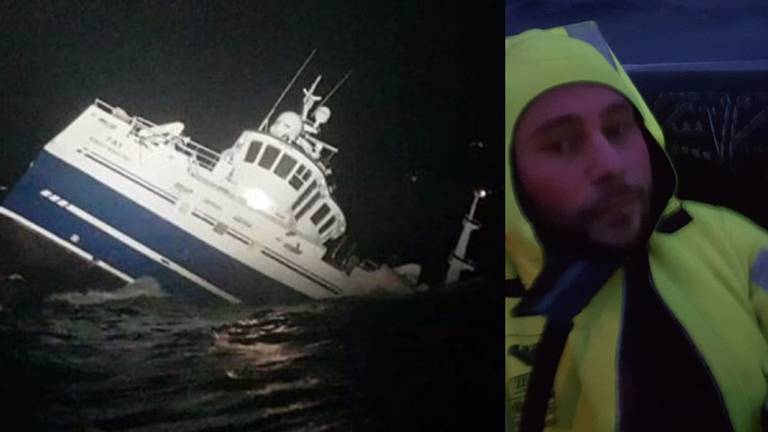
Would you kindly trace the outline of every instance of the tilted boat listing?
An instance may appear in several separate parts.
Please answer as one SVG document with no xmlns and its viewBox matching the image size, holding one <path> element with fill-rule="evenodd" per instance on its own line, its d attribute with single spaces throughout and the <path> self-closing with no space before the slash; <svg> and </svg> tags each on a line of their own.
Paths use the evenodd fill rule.
<svg viewBox="0 0 768 432">
<path fill-rule="evenodd" d="M 308 297 L 318 299 L 378 292 L 410 292 L 415 290 L 421 268 L 415 263 L 394 268 L 359 259 L 347 248 L 345 215 L 334 199 L 327 178 L 331 173 L 331 161 L 338 149 L 317 138 L 322 126 L 329 120 L 330 110 L 315 93 L 320 77 L 305 91 L 301 112 L 284 111 L 271 123 L 266 119 L 257 130 L 245 130 L 231 147 L 220 154 L 183 136 L 184 125 L 179 122 L 157 125 L 98 99 L 44 148 L 3 201 L 0 213 L 28 231 L 40 236 L 127 283 L 145 275 L 156 279 L 167 291 L 194 299 L 256 304 Z"/>
</svg>

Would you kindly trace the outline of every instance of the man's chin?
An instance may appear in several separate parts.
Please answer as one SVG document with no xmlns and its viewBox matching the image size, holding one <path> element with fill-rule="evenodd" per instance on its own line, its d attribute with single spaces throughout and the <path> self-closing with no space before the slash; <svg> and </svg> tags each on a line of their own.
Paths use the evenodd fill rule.
<svg viewBox="0 0 768 432">
<path fill-rule="evenodd" d="M 539 237 L 543 242 L 545 249 L 550 249 L 554 252 L 558 251 L 588 256 L 607 256 L 626 255 L 639 248 L 645 243 L 647 222 L 643 216 L 632 215 L 622 221 L 612 218 L 604 219 L 592 217 L 577 217 L 566 220 L 551 220 L 537 226 L 537 232 Z"/>
<path fill-rule="evenodd" d="M 618 213 L 614 215 L 609 214 L 605 217 L 594 220 L 588 230 L 588 236 L 592 243 L 603 246 L 608 249 L 619 251 L 624 251 L 634 249 L 639 243 L 640 232 L 643 225 L 643 218 L 639 212 L 635 213 Z"/>
<path fill-rule="evenodd" d="M 606 233 L 592 233 L 585 231 L 579 233 L 570 232 L 570 235 L 561 235 L 557 237 L 557 241 L 550 244 L 554 251 L 559 251 L 589 257 L 607 257 L 614 258 L 620 256 L 625 256 L 640 247 L 639 235 L 631 236 L 614 234 L 610 235 Z"/>
<path fill-rule="evenodd" d="M 633 230 L 630 232 L 621 232 L 593 233 L 590 237 L 590 241 L 594 247 L 602 250 L 607 253 L 625 253 L 633 250 L 639 246 L 639 230 Z"/>
</svg>

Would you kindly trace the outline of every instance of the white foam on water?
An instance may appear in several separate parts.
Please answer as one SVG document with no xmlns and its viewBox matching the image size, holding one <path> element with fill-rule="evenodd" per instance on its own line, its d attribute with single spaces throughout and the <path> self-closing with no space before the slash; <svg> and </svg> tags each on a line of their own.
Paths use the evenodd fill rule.
<svg viewBox="0 0 768 432">
<path fill-rule="evenodd" d="M 278 382 L 267 384 L 262 387 L 261 388 L 249 391 L 249 395 L 268 395 L 272 393 L 289 390 L 297 390 L 301 389 L 308 390 L 314 388 L 323 383 L 321 380 L 311 377 L 306 377 L 298 380 L 287 382 Z"/>
<path fill-rule="evenodd" d="M 220 353 L 225 352 L 241 358 L 250 366 L 262 366 L 285 362 L 312 355 L 316 352 L 319 347 L 323 342 L 301 346 L 297 346 L 289 343 L 267 343 L 263 342 L 243 343 L 236 342 L 229 334 L 213 331 L 214 342 L 209 351 Z M 238 374 L 234 372 L 234 376 L 228 376 L 233 379 L 239 378 Z"/>
<path fill-rule="evenodd" d="M 268 407 L 262 410 L 260 418 L 267 418 L 281 416 L 286 416 L 292 414 L 301 412 L 320 405 L 324 402 L 321 399 L 316 401 L 300 401 L 277 407 Z M 316 430 L 313 426 L 310 430 Z"/>
<path fill-rule="evenodd" d="M 21 275 L 17 273 L 13 273 L 6 278 L 7 281 L 15 281 L 13 282 L 20 281 L 25 281 L 25 278 Z"/>
<path fill-rule="evenodd" d="M 116 290 L 106 291 L 90 290 L 84 293 L 76 292 L 56 293 L 49 296 L 46 301 L 61 301 L 76 305 L 93 305 L 107 302 L 125 300 L 141 297 L 146 297 L 159 298 L 169 296 L 162 289 L 161 285 L 153 277 L 141 277 Z"/>
</svg>

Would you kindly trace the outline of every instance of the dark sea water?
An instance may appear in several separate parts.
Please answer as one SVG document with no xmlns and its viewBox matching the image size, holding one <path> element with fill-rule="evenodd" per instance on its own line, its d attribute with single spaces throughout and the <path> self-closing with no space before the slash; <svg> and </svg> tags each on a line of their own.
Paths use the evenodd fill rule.
<svg viewBox="0 0 768 432">
<path fill-rule="evenodd" d="M 88 290 L 51 296 L 40 302 L 8 303 L 0 313 L 0 402 L 3 430 L 102 431 L 206 431 L 467 430 L 502 421 L 501 320 L 499 290 L 480 279 L 461 284 L 452 292 L 434 292 L 403 299 L 385 298 L 311 302 L 288 306 L 197 307 L 166 297 L 156 284 L 140 282 L 115 291 Z M 5 274 L 0 289 L 17 296 L 55 278 L 35 277 L 35 283 Z"/>
</svg>

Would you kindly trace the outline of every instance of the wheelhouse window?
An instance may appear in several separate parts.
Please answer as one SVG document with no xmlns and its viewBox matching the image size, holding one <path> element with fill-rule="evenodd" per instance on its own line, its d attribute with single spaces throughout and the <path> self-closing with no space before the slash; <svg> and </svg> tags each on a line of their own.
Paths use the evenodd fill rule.
<svg viewBox="0 0 768 432">
<path fill-rule="evenodd" d="M 280 178 L 285 179 L 296 164 L 297 163 L 296 159 L 295 159 L 286 153 L 284 153 L 282 157 L 276 166 L 274 170 L 275 174 L 279 176 Z"/>
<path fill-rule="evenodd" d="M 245 162 L 252 163 L 255 161 L 260 151 L 262 146 L 262 142 L 255 140 L 251 142 L 245 157 Z"/>
<path fill-rule="evenodd" d="M 297 213 L 296 216 L 296 221 L 300 220 L 303 215 L 319 200 L 321 195 L 319 191 L 318 190 L 310 199 Z"/>
<path fill-rule="evenodd" d="M 318 225 L 328 214 L 330 211 L 330 209 L 327 204 L 322 204 L 315 212 L 310 218 L 310 219 L 314 225 Z"/>
<path fill-rule="evenodd" d="M 313 181 L 308 187 L 304 189 L 292 205 L 292 210 L 294 210 L 304 202 L 309 195 L 311 193 L 312 193 L 317 186 L 317 182 Z"/>
<path fill-rule="evenodd" d="M 322 235 L 323 234 L 336 222 L 336 218 L 335 216 L 331 216 L 319 229 L 319 233 Z"/>
<path fill-rule="evenodd" d="M 304 183 L 304 181 L 302 178 L 302 174 L 310 171 L 302 164 L 300 164 L 289 181 L 289 183 L 295 190 L 299 190 Z"/>
<path fill-rule="evenodd" d="M 280 150 L 276 147 L 267 145 L 258 163 L 258 165 L 268 170 L 271 169 L 279 154 L 280 154 Z"/>
</svg>

